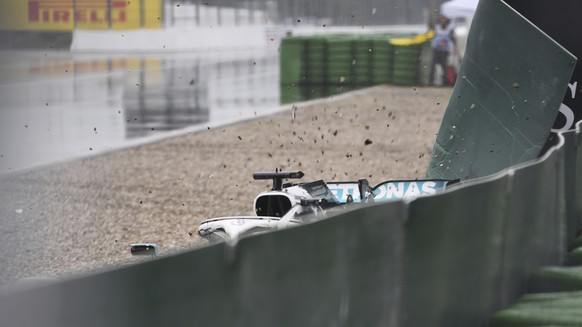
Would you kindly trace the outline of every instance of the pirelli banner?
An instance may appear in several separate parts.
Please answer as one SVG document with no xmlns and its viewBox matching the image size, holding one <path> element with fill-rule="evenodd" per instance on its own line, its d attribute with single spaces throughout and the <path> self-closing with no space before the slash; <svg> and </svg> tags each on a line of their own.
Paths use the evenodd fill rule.
<svg viewBox="0 0 582 327">
<path fill-rule="evenodd" d="M 161 27 L 162 13 L 162 0 L 0 0 L 0 30 L 21 31 L 25 30 L 40 31 L 72 31 L 73 29 L 102 30 L 112 29 L 119 30 L 147 28 L 154 29 Z"/>
</svg>

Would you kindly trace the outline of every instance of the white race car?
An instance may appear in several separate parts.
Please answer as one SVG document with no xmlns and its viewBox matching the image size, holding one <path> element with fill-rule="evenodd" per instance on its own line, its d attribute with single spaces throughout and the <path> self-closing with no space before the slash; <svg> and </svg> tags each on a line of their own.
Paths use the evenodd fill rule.
<svg viewBox="0 0 582 327">
<path fill-rule="evenodd" d="M 444 189 L 449 181 L 443 180 L 422 180 L 388 181 L 371 188 L 366 179 L 361 179 L 355 182 L 333 182 L 327 183 L 321 180 L 307 183 L 291 184 L 283 184 L 283 179 L 295 179 L 305 176 L 301 171 L 291 172 L 277 172 L 271 173 L 253 173 L 254 180 L 273 179 L 273 188 L 269 191 L 263 192 L 254 199 L 254 208 L 255 216 L 244 216 L 224 217 L 209 219 L 202 222 L 198 229 L 199 235 L 211 242 L 234 238 L 270 230 L 279 229 L 323 218 L 330 213 L 345 209 L 348 204 L 355 203 L 376 202 L 415 197 L 423 195 L 434 194 Z"/>
<path fill-rule="evenodd" d="M 252 177 L 256 180 L 273 179 L 273 186 L 270 191 L 262 192 L 255 198 L 253 207 L 256 216 L 244 216 L 224 217 L 209 219 L 202 222 L 198 229 L 198 234 L 211 242 L 257 233 L 269 230 L 285 228 L 289 226 L 315 220 L 326 216 L 326 211 L 340 206 L 340 202 L 336 199 L 332 192 L 322 180 L 299 184 L 283 184 L 283 179 L 298 179 L 305 175 L 301 172 L 280 172 L 271 173 L 254 173 Z M 363 191 L 365 195 L 363 201 L 373 199 L 370 192 Z"/>
<path fill-rule="evenodd" d="M 321 180 L 305 183 L 289 184 L 283 184 L 283 179 L 300 179 L 305 175 L 300 171 L 277 171 L 273 172 L 262 172 L 252 174 L 255 180 L 273 179 L 272 189 L 261 193 L 255 198 L 253 206 L 255 216 L 235 216 L 215 218 L 204 220 L 198 228 L 198 234 L 211 243 L 227 240 L 235 240 L 242 236 L 273 230 L 280 229 L 324 218 L 330 214 L 347 208 L 350 204 L 387 201 L 433 194 L 442 191 L 454 181 L 440 180 L 408 180 L 386 181 L 374 187 L 370 187 L 366 179 L 350 182 L 333 182 L 327 183 Z M 156 256 L 158 248 L 156 244 L 130 244 L 132 255 L 147 255 Z"/>
</svg>

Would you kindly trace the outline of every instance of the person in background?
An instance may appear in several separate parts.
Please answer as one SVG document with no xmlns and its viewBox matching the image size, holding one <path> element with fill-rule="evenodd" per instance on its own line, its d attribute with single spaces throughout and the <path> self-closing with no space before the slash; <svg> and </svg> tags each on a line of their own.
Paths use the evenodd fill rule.
<svg viewBox="0 0 582 327">
<path fill-rule="evenodd" d="M 447 16 L 439 15 L 435 29 L 435 36 L 432 42 L 433 57 L 430 75 L 430 83 L 433 84 L 436 67 L 436 65 L 440 65 L 442 69 L 442 85 L 451 85 L 455 82 L 449 82 L 447 76 L 448 63 L 449 57 L 453 52 L 455 47 L 454 30 L 455 26 Z"/>
</svg>

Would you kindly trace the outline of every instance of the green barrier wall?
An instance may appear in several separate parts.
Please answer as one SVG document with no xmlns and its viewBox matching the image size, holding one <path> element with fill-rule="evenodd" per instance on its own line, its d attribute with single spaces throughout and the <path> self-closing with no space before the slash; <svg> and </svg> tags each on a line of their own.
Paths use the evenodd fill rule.
<svg viewBox="0 0 582 327">
<path fill-rule="evenodd" d="M 576 59 L 562 47 L 549 38 L 502 1 L 480 1 L 477 12 L 472 23 L 465 54 L 457 82 L 442 122 L 433 151 L 433 156 L 427 172 L 428 178 L 467 179 L 490 175 L 510 166 L 536 158 L 548 136 L 575 65 Z"/>
<path fill-rule="evenodd" d="M 576 157 L 579 145 L 577 132 L 575 130 L 568 132 L 562 134 L 566 142 L 564 149 L 564 166 L 566 178 L 574 180 L 571 182 L 566 183 L 565 195 L 566 199 L 566 213 L 568 230 L 567 239 L 567 244 L 571 244 L 576 237 L 577 227 L 582 225 L 582 221 L 577 213 L 577 202 L 576 204 L 577 195 L 576 184 L 573 182 L 576 180 L 576 176 L 580 174 L 581 167 L 576 167 Z M 582 199 L 582 197 L 578 197 L 578 199 Z"/>
<path fill-rule="evenodd" d="M 292 229 L 244 240 L 239 247 L 240 252 L 235 265 L 239 272 L 239 281 L 245 298 L 240 300 L 246 307 L 244 312 L 236 318 L 246 326 L 348 326 L 395 325 L 400 291 L 401 272 L 403 232 L 402 225 L 405 207 L 403 203 L 392 203 L 353 211 L 303 228 Z"/>
<path fill-rule="evenodd" d="M 576 124 L 577 140 L 576 144 L 577 148 L 576 147 L 577 152 L 575 156 L 576 158 L 576 174 L 574 177 L 573 181 L 575 184 L 575 210 L 574 219 L 579 222 L 579 226 L 582 225 L 582 201 L 579 199 L 582 199 L 582 121 Z M 569 178 L 571 176 L 566 176 Z"/>
<path fill-rule="evenodd" d="M 411 203 L 409 219 L 406 224 L 405 257 L 402 326 L 479 326 L 486 320 L 493 309 L 499 290 L 498 286 L 503 242 L 502 234 L 507 203 L 505 192 L 507 188 L 507 177 L 502 177 L 485 183 L 472 185 L 459 190 L 428 198 L 420 199 Z"/>
<path fill-rule="evenodd" d="M 509 184 L 507 191 L 507 215 L 503 232 L 504 243 L 502 263 L 502 279 L 500 297 L 497 309 L 505 307 L 511 303 L 526 290 L 528 277 L 541 266 L 563 264 L 566 246 L 564 236 L 565 228 L 563 194 L 563 186 L 557 177 L 559 173 L 559 166 L 562 162 L 561 150 L 548 153 L 543 161 L 535 164 L 528 164 L 512 169 L 508 172 Z"/>
<path fill-rule="evenodd" d="M 396 326 L 400 291 L 403 233 L 403 219 L 406 206 L 403 202 L 393 202 L 351 211 L 333 218 L 308 225 L 243 239 L 233 247 L 223 243 L 187 253 L 80 279 L 63 282 L 57 285 L 0 299 L 0 326 L 186 326 L 368 326 L 373 325 Z"/>
<path fill-rule="evenodd" d="M 194 321 L 206 322 L 213 321 L 217 325 L 225 325 L 233 320 L 238 314 L 239 299 L 237 294 L 236 279 L 232 278 L 232 271 L 225 268 L 224 259 L 226 251 L 223 243 L 201 250 L 177 256 L 169 257 L 147 263 L 89 277 L 67 281 L 51 287 L 44 287 L 31 294 L 25 292 L 5 299 L 0 298 L 0 326 L 181 326 Z"/>
</svg>

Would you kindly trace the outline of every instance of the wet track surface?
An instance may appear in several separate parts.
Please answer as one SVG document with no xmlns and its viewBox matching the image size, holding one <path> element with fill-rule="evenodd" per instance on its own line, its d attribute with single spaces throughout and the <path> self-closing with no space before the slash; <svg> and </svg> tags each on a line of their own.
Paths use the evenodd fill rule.
<svg viewBox="0 0 582 327">
<path fill-rule="evenodd" d="M 0 174 L 23 170 L 74 158 L 96 154 L 124 146 L 131 142 L 169 131 L 195 126 L 216 125 L 225 122 L 253 117 L 277 108 L 280 104 L 278 57 L 276 49 L 246 52 L 184 53 L 165 55 L 96 55 L 53 52 L 8 52 L 0 54 Z"/>
</svg>

